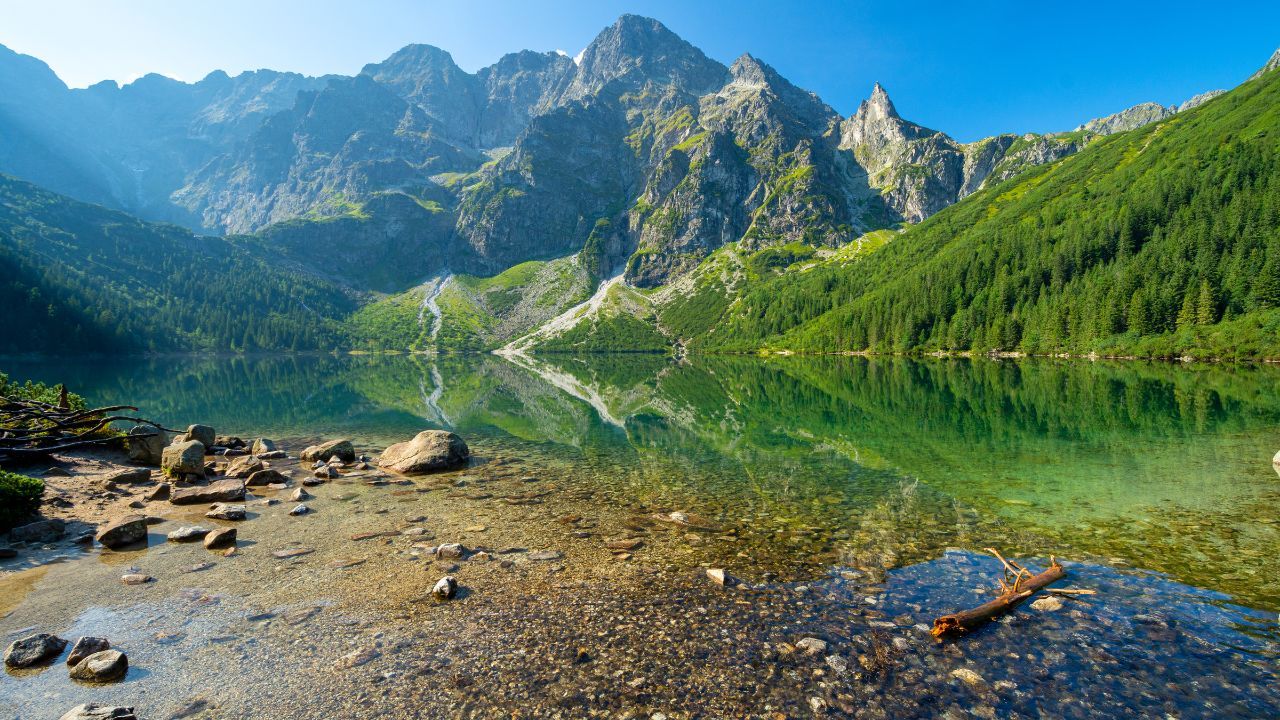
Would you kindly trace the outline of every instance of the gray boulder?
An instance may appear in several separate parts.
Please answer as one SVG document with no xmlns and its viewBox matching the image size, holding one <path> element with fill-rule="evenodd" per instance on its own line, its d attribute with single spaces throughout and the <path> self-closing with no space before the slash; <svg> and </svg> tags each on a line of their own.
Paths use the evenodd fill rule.
<svg viewBox="0 0 1280 720">
<path fill-rule="evenodd" d="M 202 539 L 209 534 L 210 529 L 202 526 L 184 526 L 167 534 L 167 539 L 172 542 L 190 542 Z"/>
<path fill-rule="evenodd" d="M 215 503 L 205 516 L 211 518 L 232 521 L 237 521 L 246 519 L 246 506 L 242 504 Z"/>
<path fill-rule="evenodd" d="M 116 681 L 124 677 L 128 669 L 128 660 L 125 654 L 117 650 L 108 649 L 89 655 L 70 669 L 70 677 L 76 680 L 100 683 Z"/>
<path fill-rule="evenodd" d="M 207 447 L 195 439 L 187 441 L 177 441 L 163 450 L 161 461 L 161 469 L 167 476 L 178 477 L 189 474 L 203 477 L 205 473 L 204 457 Z"/>
<path fill-rule="evenodd" d="M 14 668 L 24 668 L 47 661 L 60 654 L 68 642 L 49 633 L 39 633 L 16 640 L 9 646 L 4 655 L 4 662 L 7 667 Z"/>
<path fill-rule="evenodd" d="M 129 468 L 110 473 L 101 479 L 101 484 L 133 484 L 150 482 L 151 478 L 151 471 L 146 468 Z"/>
<path fill-rule="evenodd" d="M 244 500 L 245 495 L 245 482 L 239 479 L 229 478 L 214 482 L 204 486 L 197 486 L 172 489 L 169 502 L 176 505 L 201 504 L 209 504 L 219 502 L 228 502 Z"/>
<path fill-rule="evenodd" d="M 216 445 L 217 437 L 215 430 L 211 426 L 194 424 L 189 426 L 186 432 L 177 436 L 174 442 L 187 441 L 195 441 L 199 442 L 207 448 Z"/>
<path fill-rule="evenodd" d="M 131 515 L 114 520 L 99 528 L 95 535 L 95 539 L 104 546 L 111 549 L 117 549 L 129 546 L 140 542 L 144 542 L 147 536 L 147 524 L 145 516 Z"/>
<path fill-rule="evenodd" d="M 159 466 L 162 459 L 162 454 L 169 441 L 167 433 L 154 427 L 143 425 L 139 425 L 132 428 L 128 433 L 127 442 L 129 458 L 131 461 L 150 466 Z"/>
<path fill-rule="evenodd" d="M 354 462 L 356 456 L 351 440 L 335 440 L 306 448 L 300 455 L 300 459 L 305 462 L 320 460 L 325 460 L 335 455 L 345 462 Z"/>
<path fill-rule="evenodd" d="M 266 468 L 263 462 L 253 455 L 247 455 L 236 458 L 229 464 L 225 473 L 226 477 L 239 478 L 247 478 L 254 474 L 262 471 Z"/>
<path fill-rule="evenodd" d="M 420 433 L 408 442 L 393 444 L 384 451 L 378 461 L 379 466 L 406 474 L 433 472 L 458 466 L 466 463 L 470 457 L 470 452 L 465 442 L 454 433 L 440 430 L 428 430 Z"/>
<path fill-rule="evenodd" d="M 262 453 L 277 451 L 277 447 L 272 440 L 265 438 L 259 438 L 254 440 L 250 448 L 251 455 L 259 455 Z"/>
</svg>

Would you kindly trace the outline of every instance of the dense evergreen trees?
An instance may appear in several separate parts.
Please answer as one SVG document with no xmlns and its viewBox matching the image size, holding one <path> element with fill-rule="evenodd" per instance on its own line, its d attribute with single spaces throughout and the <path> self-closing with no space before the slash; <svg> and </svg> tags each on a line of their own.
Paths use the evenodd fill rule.
<svg viewBox="0 0 1280 720">
<path fill-rule="evenodd" d="M 1271 73 L 1199 108 L 1145 128 L 1104 139 L 1079 154 L 987 190 L 935 216 L 860 261 L 791 274 L 748 290 L 728 313 L 726 330 L 713 334 L 704 347 L 747 349 L 763 345 L 811 351 L 944 349 L 948 350 L 1109 351 L 1148 354 L 1280 354 L 1280 73 Z"/>
<path fill-rule="evenodd" d="M 193 349 L 241 350 L 330 348 L 342 343 L 338 320 L 354 309 L 354 301 L 333 283 L 270 264 L 267 254 L 250 239 L 197 237 L 178 227 L 143 222 L 121 213 L 79 202 L 0 175 L 0 311 L 4 316 L 4 332 L 0 334 L 0 353 L 81 351 L 86 352 Z"/>
</svg>

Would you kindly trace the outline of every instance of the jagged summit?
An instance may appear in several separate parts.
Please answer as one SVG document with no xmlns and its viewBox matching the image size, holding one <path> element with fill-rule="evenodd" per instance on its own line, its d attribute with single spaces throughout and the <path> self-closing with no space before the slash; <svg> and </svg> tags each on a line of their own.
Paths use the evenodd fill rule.
<svg viewBox="0 0 1280 720">
<path fill-rule="evenodd" d="M 1277 49 L 1270 57 L 1266 64 L 1250 77 L 1251 80 L 1259 77 L 1280 67 L 1280 49 Z"/>
<path fill-rule="evenodd" d="M 876 82 L 869 97 L 860 104 L 857 113 L 865 116 L 870 120 L 875 120 L 889 118 L 900 118 L 888 93 L 880 83 Z"/>
<path fill-rule="evenodd" d="M 700 50 L 681 38 L 657 20 L 635 15 L 623 15 L 612 25 L 604 29 L 584 50 L 573 79 L 560 98 L 561 102 L 575 101 L 594 94 L 607 84 L 621 78 L 637 88 L 649 82 L 671 85 L 682 91 L 703 95 L 722 85 L 729 71 L 723 65 L 709 58 Z"/>
</svg>

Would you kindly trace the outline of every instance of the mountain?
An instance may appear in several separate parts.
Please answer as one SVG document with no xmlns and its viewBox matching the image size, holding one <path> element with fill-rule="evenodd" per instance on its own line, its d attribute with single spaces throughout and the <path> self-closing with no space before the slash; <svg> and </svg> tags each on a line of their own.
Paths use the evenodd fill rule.
<svg viewBox="0 0 1280 720">
<path fill-rule="evenodd" d="M 722 315 L 707 321 L 708 333 L 692 341 L 707 348 L 738 349 L 770 348 L 809 351 L 878 351 L 987 350 L 1218 357 L 1280 357 L 1280 125 L 1280 73 L 1268 72 L 1213 100 L 1132 131 L 1105 137 L 1061 162 L 1033 169 L 1012 181 L 981 192 L 907 230 L 879 250 L 848 262 L 837 260 L 749 287 Z"/>
<path fill-rule="evenodd" d="M 941 214 L 1008 182 L 1020 182 L 1088 149 L 1216 106 L 1216 92 L 1199 95 L 1175 107 L 1147 103 L 1063 132 L 1004 134 L 967 143 L 905 119 L 880 83 L 848 118 L 749 52 L 725 67 L 653 19 L 625 14 L 591 41 L 576 62 L 559 53 L 515 52 L 474 73 L 462 70 L 447 51 L 413 44 L 351 76 L 308 77 L 263 69 L 231 77 L 218 71 L 193 84 L 150 75 L 121 87 L 110 81 L 81 90 L 68 89 L 43 62 L 0 48 L 0 170 L 83 201 L 225 237 L 225 241 L 365 305 L 352 319 L 353 342 L 368 348 L 560 349 L 719 347 L 720 340 L 702 337 L 722 313 L 739 311 L 750 295 L 809 270 L 824 278 L 836 265 L 875 265 Z M 783 326 L 766 314 L 735 340 L 768 344 Z M 210 336 L 158 331 L 154 335 L 207 344 Z M 809 300 L 809 311 L 831 308 L 826 297 Z"/>
<path fill-rule="evenodd" d="M 199 237 L 177 226 L 142 222 L 126 214 L 73 200 L 5 176 L 0 176 L 0 263 L 6 270 L 0 281 L 0 304 L 6 308 L 6 328 L 0 339 L 0 353 L 54 352 L 77 353 L 209 349 L 321 349 L 342 341 L 341 320 L 356 308 L 356 298 L 316 275 L 270 263 L 256 239 Z"/>
</svg>

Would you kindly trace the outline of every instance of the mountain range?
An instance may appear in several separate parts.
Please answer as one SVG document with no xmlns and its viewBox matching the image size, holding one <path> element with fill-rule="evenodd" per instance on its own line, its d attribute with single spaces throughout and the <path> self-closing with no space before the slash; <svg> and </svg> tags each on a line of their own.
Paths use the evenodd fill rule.
<svg viewBox="0 0 1280 720">
<path fill-rule="evenodd" d="M 184 83 L 151 74 L 122 87 L 110 82 L 69 90 L 43 62 L 0 48 L 0 172 L 22 180 L 0 183 L 0 214 L 21 225 L 21 207 L 57 205 L 47 190 L 64 195 L 68 215 L 87 214 L 74 200 L 185 228 L 139 231 L 192 238 L 218 236 L 227 248 L 281 274 L 281 283 L 327 288 L 337 300 L 315 315 L 318 329 L 295 335 L 258 331 L 249 345 L 233 331 L 189 325 L 114 335 L 120 347 L 269 347 L 289 336 L 289 346 L 356 346 L 386 349 L 659 349 L 722 345 L 707 340 L 711 324 L 743 313 L 745 294 L 794 279 L 810 267 L 839 274 L 865 257 L 895 255 L 946 209 L 1036 176 L 1117 137 L 1169 126 L 1223 102 L 1223 91 L 1202 93 L 1173 108 L 1147 102 L 1065 132 L 997 136 L 969 144 L 903 119 L 879 83 L 848 118 L 747 53 L 726 68 L 652 19 L 626 15 L 600 33 L 576 60 L 557 53 L 517 52 L 475 73 L 464 72 L 443 49 L 413 44 L 351 76 L 311 77 L 265 70 Z M 72 255 L 44 254 L 28 238 L 23 262 L 49 275 Z M 1252 309 L 1220 302 L 1214 323 Z M 290 307 L 258 307 L 264 318 L 289 316 Z M 27 292 L 38 283 L 14 277 L 8 292 Z M 998 338 L 994 348 L 1020 348 L 1022 335 Z M 1264 84 L 1275 58 L 1246 85 Z M 773 344 L 756 327 L 741 336 Z M 110 262 L 121 274 L 135 272 L 128 262 Z M 16 338 L 11 349 L 44 349 Z"/>
</svg>

